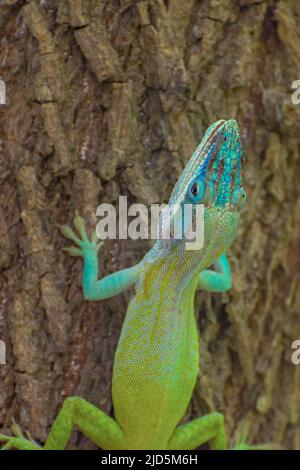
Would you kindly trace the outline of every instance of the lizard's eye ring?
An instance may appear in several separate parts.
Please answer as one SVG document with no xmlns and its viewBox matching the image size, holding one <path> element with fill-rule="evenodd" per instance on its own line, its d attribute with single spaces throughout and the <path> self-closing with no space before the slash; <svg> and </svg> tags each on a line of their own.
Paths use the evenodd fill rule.
<svg viewBox="0 0 300 470">
<path fill-rule="evenodd" d="M 192 202 L 197 203 L 198 203 L 204 198 L 206 186 L 204 179 L 200 177 L 198 177 L 198 178 L 191 182 L 191 183 L 188 189 L 188 197 L 190 198 Z"/>
</svg>

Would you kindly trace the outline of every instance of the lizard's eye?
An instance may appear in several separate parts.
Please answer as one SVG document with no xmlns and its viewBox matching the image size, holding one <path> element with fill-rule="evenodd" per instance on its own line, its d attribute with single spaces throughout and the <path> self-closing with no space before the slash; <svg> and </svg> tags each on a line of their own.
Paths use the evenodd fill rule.
<svg viewBox="0 0 300 470">
<path fill-rule="evenodd" d="M 203 198 L 205 194 L 205 181 L 201 178 L 198 177 L 196 180 L 192 181 L 188 189 L 188 196 L 192 201 L 192 202 L 196 203 L 200 202 Z"/>
<path fill-rule="evenodd" d="M 198 190 L 198 186 L 196 182 L 194 182 L 191 188 L 191 193 L 194 197 L 197 196 Z"/>
<path fill-rule="evenodd" d="M 238 209 L 243 209 L 246 205 L 246 194 L 245 190 L 242 190 L 239 198 L 238 205 Z"/>
</svg>

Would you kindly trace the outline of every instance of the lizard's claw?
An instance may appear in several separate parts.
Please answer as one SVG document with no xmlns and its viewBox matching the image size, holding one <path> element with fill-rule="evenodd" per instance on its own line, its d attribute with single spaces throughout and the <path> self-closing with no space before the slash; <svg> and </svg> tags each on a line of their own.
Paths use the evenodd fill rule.
<svg viewBox="0 0 300 470">
<path fill-rule="evenodd" d="M 60 226 L 59 226 L 61 233 L 67 238 L 74 242 L 76 245 L 81 246 L 82 241 L 77 237 L 72 229 L 67 225 L 62 225 Z"/>
<path fill-rule="evenodd" d="M 86 233 L 85 222 L 83 218 L 79 215 L 78 211 L 75 212 L 75 217 L 73 221 L 75 227 L 80 236 L 83 241 L 89 241 Z"/>
<path fill-rule="evenodd" d="M 67 252 L 70 256 L 82 256 L 82 252 L 79 248 L 73 247 L 69 247 L 67 248 L 63 248 L 63 250 Z"/>
<path fill-rule="evenodd" d="M 22 438 L 24 438 L 24 436 L 20 427 L 17 422 L 13 419 L 12 422 L 11 430 L 14 436 Z"/>
<path fill-rule="evenodd" d="M 97 243 L 98 241 L 98 239 L 97 234 L 95 229 L 92 233 L 91 238 L 92 243 Z"/>
<path fill-rule="evenodd" d="M 104 242 L 98 242 L 96 231 L 93 232 L 90 241 L 87 235 L 84 220 L 79 214 L 76 210 L 75 216 L 73 222 L 76 229 L 80 237 L 80 239 L 73 230 L 67 225 L 59 226 L 61 233 L 67 238 L 74 242 L 74 244 L 77 246 L 73 247 L 64 248 L 64 251 L 68 252 L 69 255 L 74 256 L 83 256 L 86 252 L 91 250 L 97 253 Z"/>
<path fill-rule="evenodd" d="M 96 231 L 94 230 L 91 237 L 91 242 L 95 244 L 96 244 L 97 253 L 104 244 L 104 242 L 103 241 L 99 241 L 97 235 Z"/>
<path fill-rule="evenodd" d="M 32 437 L 30 432 L 28 431 L 25 432 L 25 433 L 28 440 L 34 445 L 40 448 L 40 447 L 37 443 Z"/>
<path fill-rule="evenodd" d="M 246 423 L 243 423 L 242 427 L 235 432 L 233 450 L 245 450 L 249 447 L 246 443 L 247 440 L 249 436 L 250 427 L 248 422 L 244 422 Z"/>
</svg>

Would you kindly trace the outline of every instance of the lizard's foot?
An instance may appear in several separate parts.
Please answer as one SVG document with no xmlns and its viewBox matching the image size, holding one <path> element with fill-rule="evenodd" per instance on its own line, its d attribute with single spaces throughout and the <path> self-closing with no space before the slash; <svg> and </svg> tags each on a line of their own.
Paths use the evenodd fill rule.
<svg viewBox="0 0 300 470">
<path fill-rule="evenodd" d="M 251 445 L 246 443 L 245 441 L 242 441 L 238 443 L 235 443 L 233 448 L 231 449 L 234 450 L 285 450 L 285 448 L 280 444 L 273 443 L 271 442 L 263 444 L 255 444 Z"/>
<path fill-rule="evenodd" d="M 7 442 L 0 450 L 18 449 L 19 450 L 42 450 L 42 448 L 33 440 L 29 434 L 28 435 L 29 439 L 25 438 L 19 426 L 13 421 L 12 430 L 14 436 L 7 436 L 0 433 L 0 442 Z"/>
<path fill-rule="evenodd" d="M 254 450 L 255 446 L 246 443 L 249 437 L 250 431 L 250 427 L 249 422 L 247 422 L 243 424 L 242 428 L 237 431 L 236 432 L 234 438 L 234 442 L 232 450 Z"/>
<path fill-rule="evenodd" d="M 74 247 L 65 248 L 64 250 L 68 252 L 72 256 L 84 256 L 85 252 L 92 251 L 97 254 L 100 248 L 103 244 L 103 242 L 97 242 L 97 236 L 95 230 L 93 233 L 90 241 L 86 232 L 84 219 L 77 212 L 73 221 L 75 228 L 79 235 L 79 238 L 72 229 L 68 225 L 64 225 L 60 226 L 61 233 L 67 238 L 74 242 L 76 246 Z"/>
<path fill-rule="evenodd" d="M 243 429 L 237 432 L 236 432 L 235 436 L 234 443 L 232 450 L 279 450 L 279 449 L 283 450 L 285 448 L 279 444 L 268 442 L 270 443 L 260 444 L 252 444 L 254 445 L 247 444 L 247 441 L 249 437 L 250 432 L 249 425 L 245 425 Z"/>
</svg>

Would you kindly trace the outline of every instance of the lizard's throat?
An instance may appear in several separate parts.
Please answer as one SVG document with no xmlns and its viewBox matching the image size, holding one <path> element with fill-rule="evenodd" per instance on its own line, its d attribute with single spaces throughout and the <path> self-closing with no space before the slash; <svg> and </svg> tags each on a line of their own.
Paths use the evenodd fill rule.
<svg viewBox="0 0 300 470">
<path fill-rule="evenodd" d="M 173 292 L 178 293 L 186 287 L 186 285 L 190 283 L 201 270 L 205 268 L 204 264 L 210 263 L 211 259 L 203 259 L 204 263 L 201 262 L 201 256 L 199 260 L 199 252 L 191 252 L 187 253 L 184 249 L 178 249 L 171 253 L 167 252 L 156 258 L 152 258 L 146 265 L 145 273 L 142 280 L 146 296 L 148 291 L 149 292 L 156 289 L 161 291 L 163 290 L 167 294 Z"/>
</svg>

